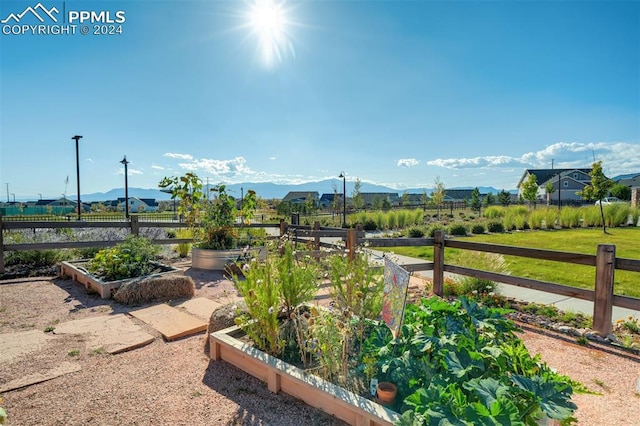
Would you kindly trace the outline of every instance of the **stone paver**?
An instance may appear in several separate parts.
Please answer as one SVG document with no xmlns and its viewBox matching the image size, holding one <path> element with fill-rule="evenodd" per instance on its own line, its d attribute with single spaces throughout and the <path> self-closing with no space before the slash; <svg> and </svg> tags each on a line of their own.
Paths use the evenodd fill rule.
<svg viewBox="0 0 640 426">
<path fill-rule="evenodd" d="M 38 373 L 30 374 L 0 385 L 0 393 L 2 393 L 50 380 L 61 376 L 65 374 L 76 372 L 81 370 L 80 364 L 66 361 L 59 365 L 43 373 Z"/>
<path fill-rule="evenodd" d="M 130 314 L 148 324 L 162 334 L 165 339 L 169 341 L 201 332 L 207 330 L 207 322 L 194 316 L 188 314 L 176 308 L 163 304 L 158 305 L 133 311 Z"/>
<path fill-rule="evenodd" d="M 174 307 L 179 308 L 186 310 L 190 314 L 207 321 L 210 319 L 212 313 L 219 307 L 223 305 L 222 303 L 207 298 L 201 297 L 193 298 L 178 304 Z"/>
<path fill-rule="evenodd" d="M 31 331 L 18 332 L 6 334 L 0 334 L 0 364 L 11 362 L 16 358 L 42 349 L 48 341 L 55 337 L 40 330 L 29 330 Z"/>
<path fill-rule="evenodd" d="M 101 348 L 106 352 L 110 354 L 115 354 L 140 347 L 150 343 L 156 338 L 145 331 L 124 314 L 116 314 L 75 320 L 56 325 L 54 330 L 54 334 L 87 334 L 89 337 L 87 345 L 90 350 Z"/>
</svg>

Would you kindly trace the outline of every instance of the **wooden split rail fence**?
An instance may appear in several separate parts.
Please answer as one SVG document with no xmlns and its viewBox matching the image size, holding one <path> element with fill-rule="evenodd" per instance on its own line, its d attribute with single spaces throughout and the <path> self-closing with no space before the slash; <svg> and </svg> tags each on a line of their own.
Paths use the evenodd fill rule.
<svg viewBox="0 0 640 426">
<path fill-rule="evenodd" d="M 321 228 L 318 222 L 313 226 L 290 226 L 282 220 L 279 224 L 253 224 L 252 227 L 279 228 L 280 236 L 287 234 L 292 236 L 294 241 L 312 245 L 317 252 L 324 248 L 334 248 L 343 244 L 349 256 L 353 256 L 356 247 L 363 244 L 368 247 L 429 246 L 434 247 L 434 261 L 401 265 L 409 271 L 433 271 L 433 293 L 442 296 L 445 272 L 489 280 L 594 302 L 593 329 L 604 335 L 611 333 L 612 308 L 616 306 L 640 311 L 640 299 L 614 294 L 614 282 L 615 270 L 640 272 L 640 260 L 615 257 L 615 245 L 604 244 L 598 245 L 597 254 L 593 255 L 481 243 L 445 238 L 444 231 L 436 231 L 434 238 L 364 238 L 364 232 L 360 229 Z M 561 262 L 595 267 L 595 290 L 578 288 L 560 284 L 462 267 L 445 263 L 445 247 Z M 128 222 L 51 222 L 3 221 L 0 215 L 0 230 L 76 228 L 106 228 L 117 227 L 130 229 L 130 233 L 137 235 L 141 227 L 159 227 L 172 228 L 185 227 L 183 223 L 169 222 L 140 222 L 133 215 Z M 95 241 L 16 244 L 4 244 L 0 231 L 0 273 L 4 273 L 4 251 L 13 251 L 114 246 L 120 241 Z M 192 242 L 191 239 L 155 239 L 156 244 L 175 244 Z M 330 237 L 332 242 L 321 241 Z"/>
</svg>

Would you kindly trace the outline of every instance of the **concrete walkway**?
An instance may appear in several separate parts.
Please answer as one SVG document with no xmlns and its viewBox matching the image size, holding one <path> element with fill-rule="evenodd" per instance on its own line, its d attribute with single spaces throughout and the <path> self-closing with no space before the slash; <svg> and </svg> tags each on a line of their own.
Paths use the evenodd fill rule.
<svg viewBox="0 0 640 426">
<path fill-rule="evenodd" d="M 502 283 L 499 283 L 498 291 L 502 296 L 510 297 L 527 302 L 533 302 L 548 305 L 553 305 L 563 311 L 581 313 L 588 315 L 593 316 L 593 302 L 566 296 L 516 286 Z M 623 319 L 628 319 L 630 316 L 640 320 L 640 311 L 633 310 L 614 306 L 612 314 L 612 322 Z M 406 264 L 424 263 L 424 259 L 419 259 L 393 254 L 393 260 L 401 265 Z M 413 274 L 432 279 L 433 277 L 433 271 L 420 271 Z M 382 258 L 383 252 L 367 249 L 371 253 L 374 261 Z M 457 274 L 445 273 L 445 275 L 455 278 Z"/>
</svg>

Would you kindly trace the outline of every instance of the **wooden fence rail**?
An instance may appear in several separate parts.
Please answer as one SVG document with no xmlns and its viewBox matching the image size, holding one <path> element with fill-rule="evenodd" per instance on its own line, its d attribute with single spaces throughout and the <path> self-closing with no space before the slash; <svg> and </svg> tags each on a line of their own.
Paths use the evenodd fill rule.
<svg viewBox="0 0 640 426">
<path fill-rule="evenodd" d="M 434 238 L 365 238 L 361 229 L 347 229 L 323 228 L 317 223 L 313 226 L 290 226 L 282 220 L 279 224 L 253 224 L 249 227 L 280 228 L 280 235 L 292 234 L 294 241 L 315 245 L 315 251 L 323 247 L 336 247 L 336 241 L 344 240 L 345 248 L 350 256 L 354 255 L 356 246 L 363 244 L 369 247 L 420 246 L 434 246 L 434 261 L 403 265 L 408 271 L 426 271 L 433 270 L 433 292 L 439 295 L 443 295 L 444 273 L 446 272 L 489 280 L 590 301 L 594 302 L 593 328 L 602 334 L 611 333 L 612 306 L 617 306 L 640 311 L 640 299 L 613 294 L 615 269 L 640 272 L 640 260 L 620 258 L 615 257 L 615 246 L 604 244 L 598 246 L 597 254 L 593 255 L 537 249 L 446 239 L 443 231 L 436 231 Z M 595 267 L 595 290 L 577 288 L 560 284 L 462 267 L 445 263 L 445 251 L 446 247 L 464 250 L 485 252 L 591 266 Z M 159 228 L 166 227 L 177 228 L 187 226 L 176 222 L 142 222 L 132 215 L 131 220 L 122 222 L 53 222 L 3 221 L 0 215 L 0 273 L 4 273 L 4 252 L 39 249 L 51 249 L 113 246 L 121 241 L 96 241 L 20 244 L 3 244 L 2 233 L 3 229 L 111 228 L 116 227 L 129 229 L 131 233 L 137 235 L 142 227 Z M 192 242 L 192 239 L 158 239 L 153 241 L 158 244 L 175 244 Z M 330 238 L 335 241 L 330 243 L 321 241 L 322 238 Z"/>
<path fill-rule="evenodd" d="M 180 222 L 169 222 L 161 221 L 157 222 L 145 221 L 140 221 L 136 215 L 131 215 L 129 221 L 96 221 L 92 222 L 78 221 L 63 222 L 57 221 L 5 221 L 0 215 L 0 273 L 4 273 L 5 266 L 4 255 L 5 251 L 51 250 L 74 248 L 108 247 L 117 245 L 123 240 L 74 241 L 43 243 L 28 243 L 4 244 L 2 230 L 12 230 L 31 229 L 35 231 L 39 229 L 55 229 L 120 228 L 129 229 L 130 234 L 139 235 L 140 228 L 186 228 L 187 224 Z M 173 244 L 192 243 L 194 239 L 166 238 L 164 239 L 152 239 L 153 243 L 162 245 Z M 277 228 L 279 224 L 243 224 L 236 227 L 244 227 Z"/>
<path fill-rule="evenodd" d="M 615 257 L 615 246 L 606 244 L 599 245 L 596 255 L 537 249 L 446 239 L 443 231 L 436 231 L 434 238 L 406 238 L 386 239 L 372 238 L 359 240 L 358 243 L 373 247 L 414 246 L 434 246 L 434 261 L 421 264 L 402 265 L 408 271 L 433 270 L 433 291 L 439 295 L 443 295 L 444 272 L 473 277 L 590 301 L 594 302 L 593 319 L 593 329 L 604 335 L 609 334 L 612 328 L 611 320 L 613 306 L 617 306 L 640 311 L 640 299 L 614 294 L 614 275 L 616 269 L 636 272 L 640 272 L 640 260 L 620 258 Z M 595 285 L 594 290 L 578 288 L 560 284 L 462 267 L 444 263 L 446 247 L 465 250 L 485 252 L 591 266 L 595 266 Z"/>
</svg>

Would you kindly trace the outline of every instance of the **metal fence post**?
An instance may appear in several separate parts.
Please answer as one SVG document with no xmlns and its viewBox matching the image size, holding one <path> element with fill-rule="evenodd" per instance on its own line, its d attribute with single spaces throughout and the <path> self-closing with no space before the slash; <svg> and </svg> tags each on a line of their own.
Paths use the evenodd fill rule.
<svg viewBox="0 0 640 426">
<path fill-rule="evenodd" d="M 444 278 L 444 265 L 445 233 L 441 229 L 434 232 L 434 253 L 433 286 L 433 292 L 439 296 L 443 296 Z"/>
<path fill-rule="evenodd" d="M 612 330 L 613 291 L 615 267 L 615 245 L 605 244 L 600 244 L 597 249 L 596 262 L 596 274 L 594 298 L 593 329 L 598 332 L 603 336 L 610 334 Z"/>
</svg>

